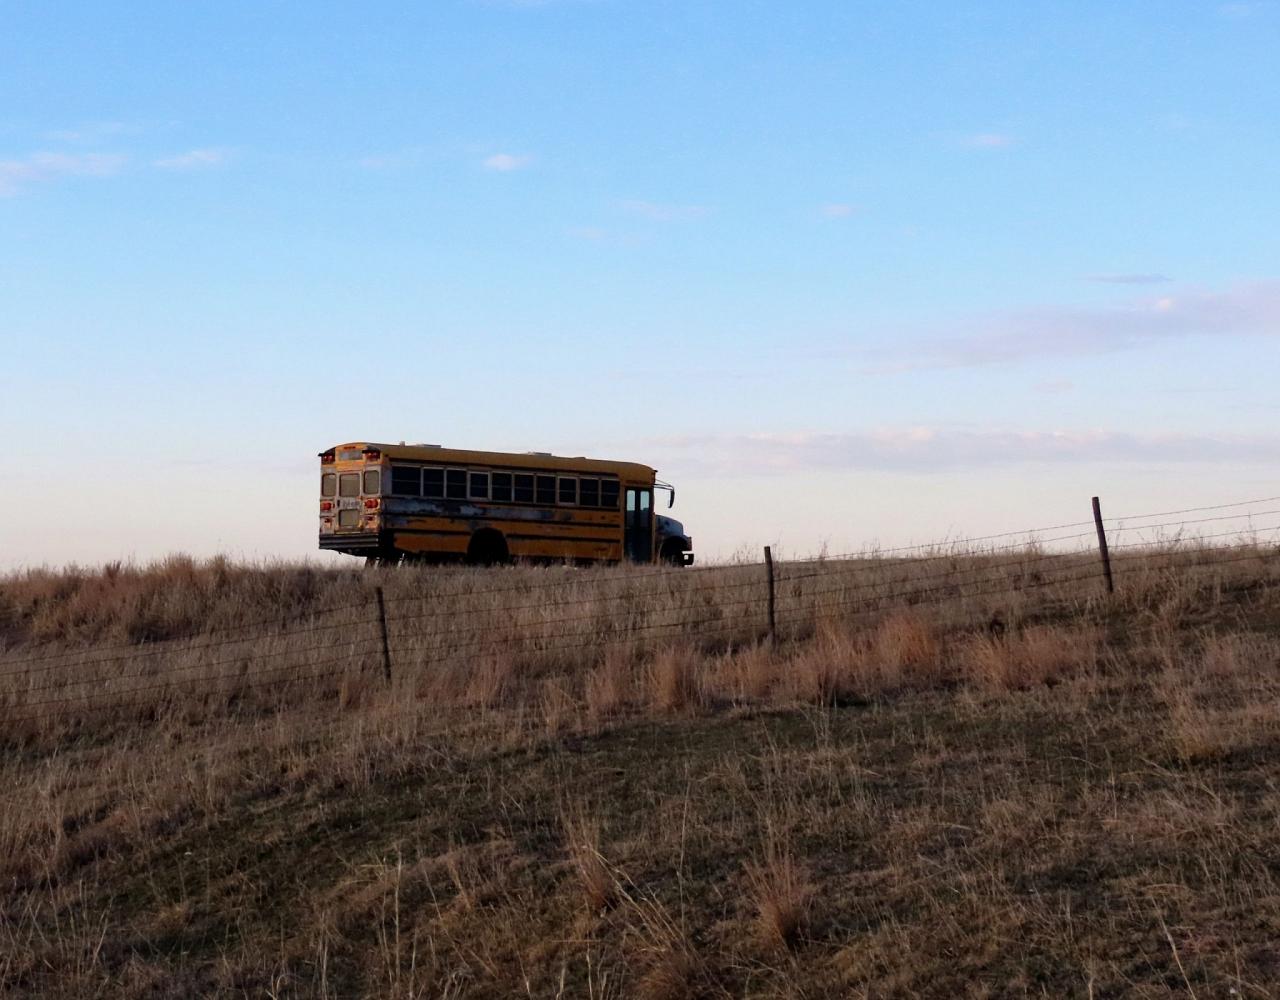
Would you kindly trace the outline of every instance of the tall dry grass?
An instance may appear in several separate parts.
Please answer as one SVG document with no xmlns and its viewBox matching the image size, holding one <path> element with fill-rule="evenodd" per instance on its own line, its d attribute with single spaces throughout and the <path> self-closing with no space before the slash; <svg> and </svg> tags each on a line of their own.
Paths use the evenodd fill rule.
<svg viewBox="0 0 1280 1000">
<path fill-rule="evenodd" d="M 1080 555 L 1051 555 L 1036 550 L 782 565 L 778 569 L 778 644 L 798 651 L 783 671 L 765 640 L 765 585 L 762 567 L 732 566 L 692 571 L 569 568 L 334 570 L 288 565 L 248 566 L 174 558 L 150 567 L 24 572 L 0 579 L 0 714 L 9 737 L 31 738 L 175 714 L 190 720 L 223 714 L 270 712 L 308 702 L 336 702 L 338 711 L 358 710 L 385 687 L 375 589 L 385 592 L 395 699 L 425 701 L 445 712 L 540 702 L 544 719 L 585 696 L 588 715 L 599 723 L 643 702 L 659 712 L 698 710 L 712 702 L 778 698 L 820 703 L 966 678 L 994 687 L 1044 683 L 1075 667 L 1080 649 L 1053 634 L 1054 623 L 1105 613 L 1134 615 L 1167 632 L 1177 632 L 1225 590 L 1269 586 L 1280 573 L 1280 560 L 1264 546 L 1124 552 L 1115 560 L 1122 593 L 1104 604 L 1096 563 Z M 973 633 L 964 655 L 946 653 L 942 636 Z M 1095 662 L 1099 640 L 1089 639 L 1082 648 Z"/>
<path fill-rule="evenodd" d="M 1060 714 L 1089 746 L 1099 709 L 1090 700 L 1100 677 L 1131 699 L 1150 699 L 1151 756 L 1164 768 L 1216 765 L 1280 740 L 1276 693 L 1280 646 L 1258 626 L 1275 616 L 1276 555 L 1248 548 L 1118 558 L 1121 593 L 1111 601 L 1062 558 L 972 556 L 779 567 L 778 641 L 764 636 L 763 579 L 755 566 L 687 573 L 538 569 L 332 573 L 277 566 L 237 591 L 238 568 L 166 563 L 145 583 L 143 570 L 18 576 L 0 583 L 10 622 L 1 663 L 0 878 L 15 905 L 0 912 L 0 983 L 35 983 L 55 965 L 67 996 L 93 992 L 109 963 L 120 995 L 147 995 L 110 952 L 115 917 L 73 894 L 177 834 L 217 827 L 228 814 L 256 822 L 276 795 L 316 806 L 320 831 L 399 829 L 403 814 L 381 815 L 363 803 L 405 785 L 417 810 L 436 784 L 454 781 L 459 795 L 424 825 L 453 822 L 465 838 L 411 861 L 412 843 L 344 872 L 308 917 L 305 954 L 237 945 L 216 988 L 245 994 L 270 981 L 282 995 L 337 996 L 335 948 L 361 955 L 363 982 L 389 996 L 463 995 L 477 983 L 519 984 L 494 954 L 566 975 L 565 939 L 622 955 L 621 965 L 592 966 L 581 980 L 610 995 L 716 995 L 713 950 L 740 940 L 737 964 L 782 981 L 804 965 L 795 956 L 821 938 L 829 854 L 814 844 L 821 835 L 862 866 L 867 843 L 884 839 L 865 869 L 843 876 L 858 894 L 891 880 L 911 912 L 945 914 L 935 929 L 954 951 L 967 925 L 992 926 L 1005 941 L 1048 920 L 1009 885 L 1040 843 L 1058 845 L 1068 867 L 1103 833 L 1134 845 L 1193 843 L 1204 865 L 1224 870 L 1264 851 L 1239 809 L 1177 778 L 1159 797 L 1135 801 L 1131 773 L 1106 772 L 1105 753 L 1089 763 L 1082 805 L 1048 782 L 1027 789 L 1008 777 L 1030 766 L 1035 731 L 1019 731 L 1008 772 L 986 779 L 956 819 L 956 783 L 988 757 L 958 755 L 957 733 L 999 725 L 1012 704 Z M 638 776 L 591 769 L 576 783 L 558 773 L 589 735 L 664 730 L 632 738 L 633 757 L 697 727 L 772 716 L 793 709 L 812 729 L 812 746 L 799 755 L 748 737 L 685 766 L 678 800 L 632 794 Z M 130 932 L 179 943 L 214 895 L 231 909 L 264 905 L 246 871 L 217 885 L 160 892 L 148 925 Z M 959 690 L 943 724 L 924 725 L 908 710 L 895 717 L 882 763 L 863 762 L 861 736 L 832 738 L 833 705 L 870 706 L 858 725 L 874 726 L 885 707 Z M 896 923 L 878 923 L 829 961 L 873 978 L 898 953 L 927 946 Z M 370 597 L 378 585 L 388 595 L 393 673 L 385 681 Z M 551 794 L 546 818 L 492 761 L 511 759 Z M 261 853 L 309 830 L 289 824 L 245 832 Z M 978 868 L 935 888 L 948 866 L 989 847 Z M 82 696 L 83 707 L 41 720 L 36 702 Z M 553 857 L 545 872 L 530 875 L 531 851 Z M 484 817 L 468 813 L 471 797 L 495 803 Z M 142 642 L 129 640 L 139 615 L 151 622 Z M 124 651 L 95 652 L 91 642 L 123 640 Z M 560 935 L 529 940 L 530 920 Z M 314 982 L 284 981 L 301 967 L 314 969 Z M 614 779 L 624 805 L 602 805 Z M 1084 809 L 1079 831 L 1062 817 Z M 332 674 L 305 678 L 335 658 Z M 50 932 L 70 912 L 78 925 Z M 1067 767 L 1065 750 L 1045 766 Z"/>
<path fill-rule="evenodd" d="M 690 573 L 573 569 L 320 571 L 304 567 L 249 568 L 172 559 L 153 568 L 18 574 L 0 582 L 0 600 L 19 612 L 0 662 L 0 739 L 17 754 L 0 762 L 7 803 L 0 820 L 0 876 L 23 885 L 76 870 L 179 819 L 215 815 L 243 780 L 242 756 L 267 750 L 274 782 L 357 788 L 416 765 L 422 741 L 437 733 L 450 747 L 495 740 L 519 747 L 597 731 L 635 719 L 694 716 L 731 710 L 837 704 L 957 685 L 988 692 L 1034 689 L 1113 669 L 1111 646 L 1141 630 L 1173 738 L 1188 759 L 1224 752 L 1234 737 L 1219 724 L 1223 693 L 1234 676 L 1259 676 L 1277 662 L 1274 641 L 1246 633 L 1197 638 L 1197 618 L 1221 600 L 1265 602 L 1280 576 L 1280 559 L 1262 548 L 1146 554 L 1117 562 L 1122 594 L 1103 602 L 1097 578 L 1052 584 L 1054 561 L 1032 552 L 1041 585 L 1027 591 L 1028 566 L 984 557 L 781 567 L 780 633 L 776 645 L 764 638 L 763 581 L 756 566 Z M 185 639 L 131 644 L 103 653 L 68 641 L 70 636 L 129 636 L 144 611 L 157 631 L 172 634 L 196 622 L 219 622 Z M 393 674 L 386 682 L 369 597 L 378 585 L 386 590 L 391 621 Z M 101 744 L 71 771 L 59 748 Z M 981 594 L 967 589 L 987 562 L 998 562 Z M 285 612 L 302 615 L 287 626 L 259 623 Z M 914 592 L 895 582 L 909 576 L 924 581 Z M 1273 724 L 1268 709 L 1257 711 L 1256 727 Z M 323 674 L 313 664 L 336 660 Z M 1188 646 L 1196 668 L 1185 670 Z"/>
</svg>

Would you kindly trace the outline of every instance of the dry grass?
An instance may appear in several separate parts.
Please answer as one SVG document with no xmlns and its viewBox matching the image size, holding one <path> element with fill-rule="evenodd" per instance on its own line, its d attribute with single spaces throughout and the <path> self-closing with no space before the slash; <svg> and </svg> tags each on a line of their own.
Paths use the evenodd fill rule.
<svg viewBox="0 0 1280 1000">
<path fill-rule="evenodd" d="M 793 948 L 798 942 L 800 934 L 807 922 L 809 907 L 814 891 L 806 870 L 789 852 L 783 853 L 773 848 L 760 861 L 748 863 L 746 869 L 749 891 L 756 912 L 758 937 L 766 947 Z"/>
<path fill-rule="evenodd" d="M 601 852 L 601 837 L 598 819 L 589 814 L 585 802 L 580 800 L 563 807 L 561 821 L 567 854 L 579 880 L 584 900 L 589 910 L 597 913 L 606 909 L 614 902 L 617 883 Z"/>
<path fill-rule="evenodd" d="M 681 712 L 698 708 L 703 702 L 703 694 L 700 676 L 702 661 L 694 650 L 674 647 L 661 649 L 652 659 L 648 668 L 650 702 L 655 709 L 665 713 Z"/>
<path fill-rule="evenodd" d="M 1026 588 L 1031 568 L 985 557 L 780 568 L 778 644 L 764 642 L 757 570 L 738 566 L 699 574 L 550 570 L 339 573 L 172 560 L 156 568 L 23 574 L 0 582 L 7 648 L 0 656 L 0 796 L 0 995 L 130 997 L 205 994 L 323 997 L 961 995 L 998 982 L 986 995 L 1267 995 L 1280 991 L 1280 880 L 1271 862 L 1280 815 L 1280 614 L 1277 558 L 1262 549 L 1223 551 L 1204 567 L 1152 552 L 1120 561 L 1122 593 L 1103 603 L 1095 579 Z M 385 682 L 363 602 L 381 584 L 392 609 L 393 682 Z M 92 708 L 27 722 L 43 701 L 85 693 Z M 350 652 L 331 675 L 304 680 L 319 661 Z M 279 664 L 284 684 L 255 687 L 255 671 Z M 887 599 L 909 577 L 930 600 Z M 1043 583 L 1054 563 L 1027 555 Z M 989 594 L 988 577 L 1024 589 Z"/>
</svg>

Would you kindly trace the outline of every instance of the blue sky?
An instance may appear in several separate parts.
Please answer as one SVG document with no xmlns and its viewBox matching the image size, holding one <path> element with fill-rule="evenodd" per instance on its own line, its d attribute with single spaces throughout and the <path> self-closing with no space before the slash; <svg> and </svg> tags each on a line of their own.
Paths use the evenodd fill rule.
<svg viewBox="0 0 1280 1000">
<path fill-rule="evenodd" d="M 1280 493 L 1280 365 L 1280 5 L 1273 3 L 824 3 L 437 0 L 426 4 L 0 4 L 0 422 L 36 507 L 0 525 L 0 565 L 155 556 L 173 550 L 295 557 L 315 547 L 315 452 L 344 439 L 421 440 L 505 450 L 552 450 L 646 461 L 681 486 L 679 513 L 707 555 L 774 542 L 795 553 L 1075 520 L 1095 492 L 1131 512 Z"/>
</svg>

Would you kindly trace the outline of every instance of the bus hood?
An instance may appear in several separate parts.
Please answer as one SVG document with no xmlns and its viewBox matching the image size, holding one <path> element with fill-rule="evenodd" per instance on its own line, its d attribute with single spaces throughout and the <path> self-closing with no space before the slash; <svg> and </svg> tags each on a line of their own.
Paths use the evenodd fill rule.
<svg viewBox="0 0 1280 1000">
<path fill-rule="evenodd" d="M 657 532 L 660 537 L 672 537 L 685 538 L 687 537 L 681 522 L 673 518 L 662 515 L 657 515 Z"/>
</svg>

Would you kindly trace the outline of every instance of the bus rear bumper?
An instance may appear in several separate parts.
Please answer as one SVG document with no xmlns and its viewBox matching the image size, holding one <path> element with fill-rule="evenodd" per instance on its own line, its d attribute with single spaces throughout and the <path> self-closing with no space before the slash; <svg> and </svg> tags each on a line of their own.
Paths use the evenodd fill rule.
<svg viewBox="0 0 1280 1000">
<path fill-rule="evenodd" d="M 356 555 L 377 555 L 383 548 L 383 538 L 379 532 L 347 532 L 319 534 L 319 549 L 327 551 L 334 551 Z"/>
</svg>

